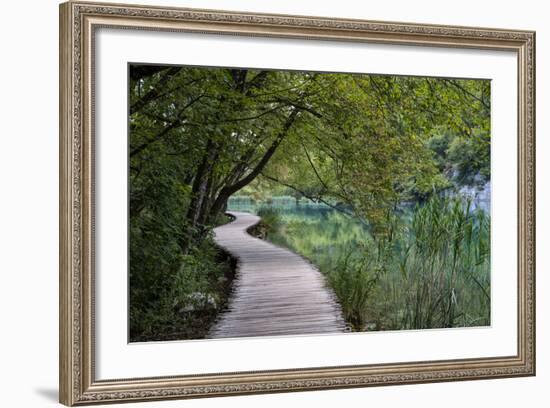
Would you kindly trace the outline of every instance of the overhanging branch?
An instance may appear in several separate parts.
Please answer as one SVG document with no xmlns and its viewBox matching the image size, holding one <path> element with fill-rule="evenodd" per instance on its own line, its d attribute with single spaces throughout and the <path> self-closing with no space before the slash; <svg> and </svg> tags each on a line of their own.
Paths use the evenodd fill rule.
<svg viewBox="0 0 550 408">
<path fill-rule="evenodd" d="M 319 195 L 312 195 L 302 190 L 297 187 L 276 178 L 268 175 L 262 172 L 261 175 L 265 178 L 269 180 L 277 183 L 283 186 L 291 189 L 297 192 L 306 198 L 312 201 L 324 204 L 331 208 L 344 214 L 350 217 L 354 217 L 354 213 L 350 212 L 327 201 Z"/>
</svg>

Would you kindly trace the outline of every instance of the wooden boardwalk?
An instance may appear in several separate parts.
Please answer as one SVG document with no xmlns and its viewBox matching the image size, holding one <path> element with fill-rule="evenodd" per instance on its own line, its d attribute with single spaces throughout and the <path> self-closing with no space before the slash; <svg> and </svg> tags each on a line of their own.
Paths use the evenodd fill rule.
<svg viewBox="0 0 550 408">
<path fill-rule="evenodd" d="M 341 332 L 345 331 L 345 324 L 339 304 L 335 300 L 334 294 L 325 285 L 324 278 L 319 271 L 302 257 L 288 250 L 249 235 L 246 230 L 260 221 L 259 217 L 248 213 L 230 212 L 235 220 L 214 230 L 216 243 L 238 259 L 237 273 L 227 310 L 222 313 L 210 331 L 209 338 L 328 333 Z"/>
</svg>

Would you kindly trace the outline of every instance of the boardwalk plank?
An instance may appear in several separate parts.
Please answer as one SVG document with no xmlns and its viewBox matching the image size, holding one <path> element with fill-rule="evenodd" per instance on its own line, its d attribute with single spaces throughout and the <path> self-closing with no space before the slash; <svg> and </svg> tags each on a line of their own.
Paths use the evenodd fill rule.
<svg viewBox="0 0 550 408">
<path fill-rule="evenodd" d="M 259 217 L 248 213 L 230 212 L 236 218 L 230 223 L 214 229 L 216 243 L 238 259 L 237 274 L 233 287 L 233 292 L 226 311 L 222 312 L 209 334 L 209 338 L 310 334 L 343 332 L 346 328 L 340 307 L 330 289 L 326 287 L 324 278 L 316 268 L 299 255 L 268 242 L 251 236 L 245 231 L 260 221 Z"/>
</svg>

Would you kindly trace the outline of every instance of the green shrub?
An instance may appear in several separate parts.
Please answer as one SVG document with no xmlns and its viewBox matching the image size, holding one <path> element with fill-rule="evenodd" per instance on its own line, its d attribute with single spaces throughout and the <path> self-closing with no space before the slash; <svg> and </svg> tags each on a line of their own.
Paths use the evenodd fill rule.
<svg viewBox="0 0 550 408">
<path fill-rule="evenodd" d="M 281 219 L 279 211 L 269 206 L 263 206 L 258 209 L 257 214 L 261 219 L 260 223 L 256 226 L 252 232 L 254 235 L 264 239 L 269 236 L 268 235 L 278 231 L 281 225 Z"/>
<path fill-rule="evenodd" d="M 163 236 L 134 230 L 130 241 L 132 246 L 130 268 L 130 341 L 143 341 L 204 338 L 215 318 L 218 311 L 223 307 L 230 290 L 232 267 L 228 258 L 214 244 L 210 236 L 190 246 L 188 253 L 184 255 L 174 238 L 162 240 Z"/>
</svg>

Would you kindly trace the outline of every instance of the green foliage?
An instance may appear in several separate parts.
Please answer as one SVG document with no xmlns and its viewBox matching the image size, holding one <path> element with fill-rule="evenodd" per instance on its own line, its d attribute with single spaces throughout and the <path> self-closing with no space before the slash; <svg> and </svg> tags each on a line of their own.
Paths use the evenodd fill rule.
<svg viewBox="0 0 550 408">
<path fill-rule="evenodd" d="M 280 217 L 279 212 L 275 209 L 271 207 L 261 207 L 257 213 L 262 219 L 262 223 L 267 227 L 269 231 L 277 230 L 280 225 Z"/>
<path fill-rule="evenodd" d="M 357 216 L 368 219 L 372 223 L 383 222 L 389 209 L 403 200 L 424 200 L 433 192 L 448 188 L 454 183 L 453 173 L 445 171 L 456 167 L 460 174 L 460 183 L 468 182 L 480 171 L 487 180 L 489 172 L 489 136 L 490 118 L 489 81 L 449 80 L 443 79 L 329 74 L 315 77 L 316 96 L 312 104 L 322 117 L 303 116 L 300 122 L 300 138 L 286 141 L 264 173 L 266 178 L 293 189 L 300 195 L 314 200 L 342 204 L 353 210 Z M 447 154 L 448 146 L 444 146 L 443 155 L 434 154 L 434 136 L 443 132 L 475 146 L 476 155 L 462 158 Z M 477 164 L 466 168 L 472 161 Z"/>
<path fill-rule="evenodd" d="M 231 261 L 222 255 L 209 238 L 190 248 L 189 254 L 182 255 L 175 245 L 163 247 L 157 236 L 144 242 L 134 235 L 130 245 L 136 245 L 139 249 L 134 249 L 134 257 L 130 265 L 130 341 L 141 341 L 204 338 L 218 311 L 222 309 L 229 293 L 232 270 Z"/>
<path fill-rule="evenodd" d="M 185 191 L 174 199 L 186 201 L 186 214 L 192 229 L 198 224 L 209 224 L 223 209 L 231 195 L 248 186 L 254 187 L 248 194 L 259 194 L 257 198 L 285 194 L 345 205 L 359 216 L 374 222 L 384 219 L 386 210 L 400 201 L 427 197 L 432 191 L 448 188 L 448 175 L 441 172 L 441 154 L 436 158 L 427 141 L 439 132 L 453 135 L 453 142 L 444 156 L 453 160 L 462 180 L 468 181 L 479 171 L 483 177 L 488 178 L 490 119 L 490 81 L 407 77 L 186 67 L 154 67 L 152 75 L 139 77 L 145 67 L 131 66 L 130 103 L 130 156 L 132 177 L 143 178 L 144 167 L 153 168 L 155 183 L 169 177 L 179 181 Z M 148 190 L 141 195 L 133 196 L 132 201 L 148 195 Z"/>
<path fill-rule="evenodd" d="M 427 141 L 427 146 L 434 152 L 434 156 L 439 169 L 442 173 L 447 175 L 458 185 L 472 185 L 478 183 L 483 183 L 490 180 L 490 133 L 477 129 L 467 137 L 448 132 L 444 133 L 437 133 Z M 451 177 L 455 174 L 454 178 Z"/>
<path fill-rule="evenodd" d="M 476 181 L 476 176 L 479 176 L 480 181 L 484 182 L 490 180 L 490 136 L 488 133 L 476 132 L 475 136 L 470 138 L 456 138 L 451 142 L 447 152 L 450 161 L 455 164 L 458 175 L 458 180 L 463 184 L 473 185 Z"/>
</svg>

